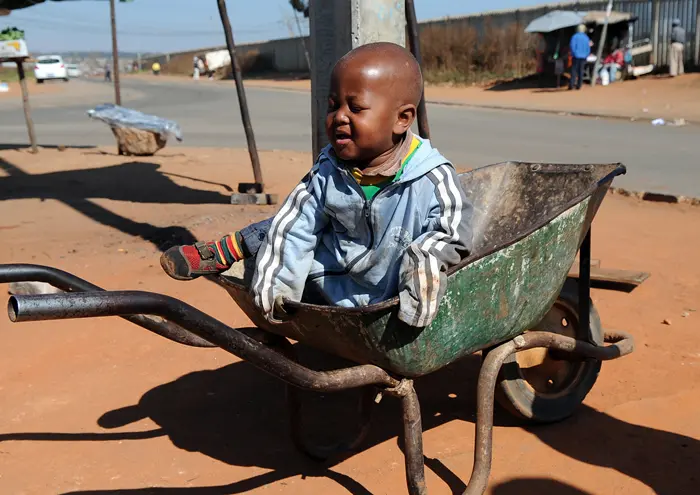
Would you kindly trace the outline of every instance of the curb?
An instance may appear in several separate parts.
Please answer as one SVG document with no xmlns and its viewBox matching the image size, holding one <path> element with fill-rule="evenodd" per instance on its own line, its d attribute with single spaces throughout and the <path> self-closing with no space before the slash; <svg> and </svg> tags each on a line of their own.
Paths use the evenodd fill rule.
<svg viewBox="0 0 700 495">
<path fill-rule="evenodd" d="M 609 193 L 613 195 L 619 195 L 625 197 L 631 197 L 642 201 L 657 202 L 673 204 L 682 204 L 694 206 L 700 206 L 700 198 L 696 198 L 687 196 L 661 193 L 657 193 L 645 191 L 631 191 L 626 189 L 610 187 Z"/>
<path fill-rule="evenodd" d="M 427 103 L 448 106 L 507 111 L 512 111 L 564 116 L 570 116 L 612 120 L 616 120 L 630 122 L 651 123 L 654 119 L 647 117 L 624 116 L 611 114 L 601 114 L 579 111 L 545 109 L 498 105 L 479 104 L 450 100 L 426 100 Z M 693 122 L 685 120 L 683 126 L 695 126 Z M 666 124 L 670 127 L 675 126 Z"/>
</svg>

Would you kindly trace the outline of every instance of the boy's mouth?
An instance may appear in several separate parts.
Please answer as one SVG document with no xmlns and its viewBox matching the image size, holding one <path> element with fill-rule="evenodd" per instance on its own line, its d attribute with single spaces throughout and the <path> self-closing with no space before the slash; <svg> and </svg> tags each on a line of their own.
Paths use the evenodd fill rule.
<svg viewBox="0 0 700 495">
<path fill-rule="evenodd" d="M 348 131 L 340 129 L 336 129 L 334 133 L 334 137 L 336 144 L 342 146 L 347 144 L 351 142 L 351 133 Z"/>
</svg>

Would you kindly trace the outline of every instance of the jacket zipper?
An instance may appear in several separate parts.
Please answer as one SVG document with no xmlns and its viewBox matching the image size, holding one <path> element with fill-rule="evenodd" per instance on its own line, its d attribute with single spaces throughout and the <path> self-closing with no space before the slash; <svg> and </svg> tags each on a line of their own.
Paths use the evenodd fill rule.
<svg viewBox="0 0 700 495">
<path fill-rule="evenodd" d="M 388 186 L 377 193 L 372 199 L 368 200 L 364 199 L 364 205 L 363 207 L 365 220 L 370 233 L 370 240 L 368 248 L 349 263 L 344 270 L 340 271 L 324 272 L 309 277 L 309 280 L 314 280 L 326 276 L 340 276 L 348 274 L 359 262 L 369 254 L 374 246 L 374 231 L 371 219 L 371 208 L 374 201 L 379 195 L 393 188 L 397 184 L 393 183 Z M 352 185 L 360 195 L 364 198 L 364 192 L 354 178 L 350 177 Z M 349 175 L 347 171 L 343 170 L 342 174 Z"/>
</svg>

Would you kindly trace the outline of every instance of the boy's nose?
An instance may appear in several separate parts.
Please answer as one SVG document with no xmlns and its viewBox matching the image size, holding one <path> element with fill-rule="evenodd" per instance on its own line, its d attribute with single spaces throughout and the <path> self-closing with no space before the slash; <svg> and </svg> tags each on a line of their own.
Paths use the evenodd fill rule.
<svg viewBox="0 0 700 495">
<path fill-rule="evenodd" d="M 349 119 L 347 114 L 344 108 L 340 108 L 335 114 L 335 119 L 334 117 L 335 122 L 341 124 L 345 124 L 349 123 Z"/>
</svg>

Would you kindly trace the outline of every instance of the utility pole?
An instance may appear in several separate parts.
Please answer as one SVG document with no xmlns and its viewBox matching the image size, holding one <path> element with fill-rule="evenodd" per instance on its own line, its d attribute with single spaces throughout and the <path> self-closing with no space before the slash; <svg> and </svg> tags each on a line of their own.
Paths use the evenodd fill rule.
<svg viewBox="0 0 700 495">
<path fill-rule="evenodd" d="M 23 107 L 27 129 L 30 142 L 32 153 L 38 153 L 36 138 L 33 121 L 31 117 L 28 92 L 24 67 L 24 62 L 27 58 L 20 58 L 15 60 L 17 67 L 18 76 L 22 95 Z"/>
<path fill-rule="evenodd" d="M 603 50 L 606 40 L 609 22 L 613 6 L 613 0 L 609 0 L 606 11 L 606 15 L 600 39 L 597 51 L 596 61 L 595 61 L 593 74 L 591 76 L 591 86 L 595 87 L 597 79 L 598 72 L 601 66 L 601 61 Z"/>
<path fill-rule="evenodd" d="M 420 49 L 420 42 L 418 26 L 415 11 L 414 0 L 405 0 L 405 6 L 407 27 L 410 50 L 422 68 L 422 59 Z M 424 91 L 423 90 L 417 111 L 417 116 L 419 135 L 423 138 L 430 139 L 430 131 L 427 114 Z"/>
<path fill-rule="evenodd" d="M 262 198 L 258 197 L 263 193 L 264 187 L 260 163 L 252 126 L 249 113 L 246 96 L 243 84 L 241 70 L 236 57 L 235 45 L 225 0 L 217 0 L 218 7 L 225 35 L 226 42 L 231 61 L 232 70 L 235 81 L 241 117 L 243 124 L 254 175 L 255 183 L 242 183 L 237 187 L 240 194 L 232 196 L 232 202 L 237 203 L 253 202 L 257 204 L 270 204 L 274 202 L 272 197 L 266 196 Z"/>
<path fill-rule="evenodd" d="M 658 65 L 660 57 L 659 56 L 660 34 L 660 20 L 661 0 L 652 0 L 652 48 L 651 61 L 653 65 Z"/>
<path fill-rule="evenodd" d="M 696 8 L 696 17 L 695 32 L 694 55 L 694 63 L 696 70 L 700 65 L 700 2 L 695 2 L 697 3 Z"/>
<path fill-rule="evenodd" d="M 120 79 L 119 74 L 119 59 L 117 37 L 115 5 L 115 0 L 110 0 L 111 31 L 112 39 L 113 76 L 114 89 L 115 93 L 115 105 L 121 105 Z"/>
</svg>

